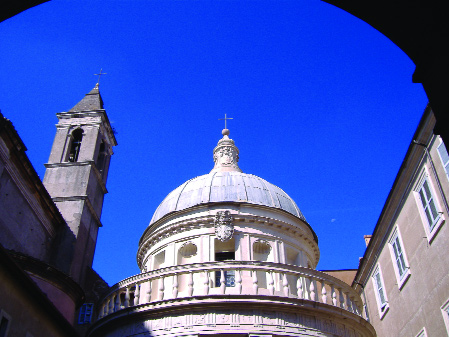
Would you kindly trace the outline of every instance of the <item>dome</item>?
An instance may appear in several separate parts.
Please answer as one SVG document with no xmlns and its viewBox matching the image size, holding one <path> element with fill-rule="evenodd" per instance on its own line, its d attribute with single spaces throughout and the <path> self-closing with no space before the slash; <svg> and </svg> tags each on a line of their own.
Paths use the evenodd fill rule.
<svg viewBox="0 0 449 337">
<path fill-rule="evenodd" d="M 233 140 L 228 137 L 230 131 L 226 128 L 222 131 L 223 137 L 219 141 L 213 152 L 215 166 L 209 174 L 203 175 L 189 180 L 171 192 L 162 202 L 156 210 L 150 223 L 151 224 L 160 219 L 167 214 L 172 212 L 186 209 L 197 205 L 218 202 L 243 202 L 277 208 L 288 212 L 305 221 L 305 219 L 296 204 L 283 190 L 261 178 L 254 175 L 243 173 L 238 165 L 239 155 L 239 150 L 235 145 Z"/>
<path fill-rule="evenodd" d="M 294 201 L 280 188 L 257 176 L 235 171 L 216 171 L 189 180 L 171 192 L 162 202 L 156 210 L 151 221 L 153 223 L 161 218 L 165 215 L 172 212 L 186 209 L 190 207 L 202 204 L 217 202 L 243 202 L 277 208 L 288 212 L 300 218 L 305 221 L 305 219 Z"/>
</svg>

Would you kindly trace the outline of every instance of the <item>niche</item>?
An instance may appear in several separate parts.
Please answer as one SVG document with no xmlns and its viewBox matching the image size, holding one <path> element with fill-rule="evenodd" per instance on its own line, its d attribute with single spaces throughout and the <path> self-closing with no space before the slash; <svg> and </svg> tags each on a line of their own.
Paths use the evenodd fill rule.
<svg viewBox="0 0 449 337">
<path fill-rule="evenodd" d="M 299 261 L 298 260 L 298 251 L 292 248 L 288 247 L 286 249 L 286 254 L 285 259 L 287 264 L 294 265 L 300 265 Z"/>
<path fill-rule="evenodd" d="M 154 270 L 161 268 L 165 266 L 165 251 L 161 251 L 161 252 L 154 256 L 153 269 Z"/>
<path fill-rule="evenodd" d="M 178 253 L 178 259 L 177 264 L 179 265 L 193 263 L 194 258 L 197 254 L 197 246 L 191 242 L 186 242 L 179 248 Z"/>
<path fill-rule="evenodd" d="M 268 261 L 270 256 L 271 248 L 270 244 L 266 241 L 262 240 L 258 240 L 253 243 L 253 260 L 258 261 Z"/>
<path fill-rule="evenodd" d="M 269 261 L 271 251 L 271 247 L 269 243 L 267 241 L 263 240 L 258 240 L 253 243 L 253 260 L 258 261 Z M 267 282 L 266 271 L 257 271 L 258 286 L 261 288 L 267 288 Z"/>
</svg>

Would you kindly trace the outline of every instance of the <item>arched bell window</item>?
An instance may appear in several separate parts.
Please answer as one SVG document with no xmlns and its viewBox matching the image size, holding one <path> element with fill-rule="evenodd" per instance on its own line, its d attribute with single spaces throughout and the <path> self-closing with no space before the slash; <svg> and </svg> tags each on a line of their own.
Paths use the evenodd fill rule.
<svg viewBox="0 0 449 337">
<path fill-rule="evenodd" d="M 77 129 L 72 132 L 71 137 L 71 141 L 69 154 L 68 159 L 69 162 L 77 162 L 78 160 L 79 155 L 83 136 L 83 130 L 81 129 Z"/>
<path fill-rule="evenodd" d="M 99 171 L 103 174 L 105 164 L 107 155 L 106 148 L 104 141 L 101 141 L 97 158 L 96 164 Z"/>
</svg>

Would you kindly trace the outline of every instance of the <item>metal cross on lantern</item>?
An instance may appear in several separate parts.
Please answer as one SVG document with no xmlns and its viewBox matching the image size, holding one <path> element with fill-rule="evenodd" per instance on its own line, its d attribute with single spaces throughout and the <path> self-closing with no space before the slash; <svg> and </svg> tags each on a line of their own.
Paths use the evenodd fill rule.
<svg viewBox="0 0 449 337">
<path fill-rule="evenodd" d="M 220 120 L 224 120 L 225 122 L 225 129 L 227 129 L 227 120 L 230 120 L 234 118 L 227 118 L 227 114 L 225 114 L 225 118 L 219 119 Z"/>
</svg>

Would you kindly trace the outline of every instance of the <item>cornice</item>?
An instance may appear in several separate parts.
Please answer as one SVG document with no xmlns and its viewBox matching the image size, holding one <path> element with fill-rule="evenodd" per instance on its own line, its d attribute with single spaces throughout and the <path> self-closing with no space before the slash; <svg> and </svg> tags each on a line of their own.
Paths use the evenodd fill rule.
<svg viewBox="0 0 449 337">
<path fill-rule="evenodd" d="M 375 336 L 375 330 L 371 324 L 359 316 L 344 309 L 331 305 L 305 299 L 291 298 L 285 298 L 274 296 L 234 295 L 217 295 L 213 296 L 198 296 L 166 300 L 126 308 L 108 315 L 95 322 L 88 331 L 87 335 L 93 337 L 106 335 L 111 331 L 127 325 L 132 318 L 135 323 L 155 319 L 160 319 L 183 316 L 209 315 L 211 317 L 225 312 L 233 316 L 233 321 L 221 326 L 240 327 L 239 315 L 250 315 L 254 321 L 241 325 L 243 330 L 247 329 L 252 326 L 256 331 L 263 333 L 263 328 L 272 329 L 276 327 L 282 330 L 291 327 L 283 318 L 286 313 L 292 315 L 298 323 L 294 326 L 299 329 L 295 335 L 303 335 L 308 328 L 311 334 L 316 334 L 317 329 L 327 331 L 333 335 L 349 335 L 349 328 L 348 333 L 337 331 L 334 321 L 340 323 L 343 327 L 347 326 L 358 331 L 358 335 L 369 336 Z M 184 327 L 180 326 L 181 331 L 190 329 L 197 334 L 206 333 L 219 333 L 220 329 L 216 330 L 217 324 L 209 322 L 204 322 L 205 330 L 197 330 L 193 327 L 201 326 L 192 322 Z M 275 313 L 272 319 L 277 323 L 265 324 L 262 319 L 271 313 Z M 169 323 L 165 325 L 167 330 L 176 328 Z M 333 325 L 325 325 L 324 322 L 333 322 Z M 302 317 L 314 318 L 311 320 L 303 319 Z"/>
<path fill-rule="evenodd" d="M 101 124 L 105 125 L 108 136 L 113 146 L 117 146 L 118 145 L 113 128 L 112 127 L 105 109 L 100 109 L 96 110 L 81 111 L 71 112 L 61 112 L 56 114 L 59 121 L 60 120 L 75 119 L 79 119 L 91 117 L 100 117 L 103 123 L 95 123 L 89 122 L 81 123 L 81 125 L 96 125 Z"/>
<path fill-rule="evenodd" d="M 95 222 L 96 222 L 98 227 L 103 227 L 103 226 L 98 215 L 96 214 L 95 210 L 92 205 L 88 196 L 86 195 L 82 195 L 84 196 L 74 196 L 58 197 L 54 197 L 53 200 L 55 202 L 73 201 L 77 201 L 81 200 L 86 202 L 87 207 L 93 217 Z"/>
<path fill-rule="evenodd" d="M 95 177 L 103 192 L 103 194 L 107 194 L 108 192 L 106 185 L 103 180 L 100 173 L 97 168 L 94 161 L 92 160 L 85 160 L 87 161 L 75 162 L 68 162 L 48 163 L 44 164 L 45 168 L 51 168 L 68 167 L 72 167 L 89 166 L 93 169 Z"/>
</svg>

